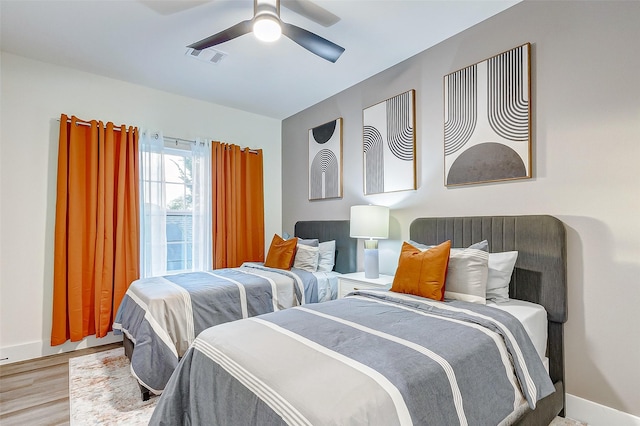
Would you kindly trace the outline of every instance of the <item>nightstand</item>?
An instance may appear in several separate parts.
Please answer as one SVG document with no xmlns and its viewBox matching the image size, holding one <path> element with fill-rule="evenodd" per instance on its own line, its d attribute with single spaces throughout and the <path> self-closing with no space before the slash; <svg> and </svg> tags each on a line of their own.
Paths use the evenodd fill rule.
<svg viewBox="0 0 640 426">
<path fill-rule="evenodd" d="M 354 273 L 341 274 L 338 278 L 338 298 L 342 298 L 347 294 L 355 290 L 370 289 L 383 289 L 387 290 L 390 289 L 393 282 L 393 276 L 380 274 L 378 279 L 365 278 L 364 272 L 356 272 Z"/>
</svg>

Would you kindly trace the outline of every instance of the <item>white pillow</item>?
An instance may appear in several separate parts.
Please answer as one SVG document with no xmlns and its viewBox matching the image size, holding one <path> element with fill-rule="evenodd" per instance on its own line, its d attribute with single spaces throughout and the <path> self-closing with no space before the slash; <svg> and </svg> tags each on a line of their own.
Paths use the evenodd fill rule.
<svg viewBox="0 0 640 426">
<path fill-rule="evenodd" d="M 466 249 L 452 249 L 450 252 L 449 262 L 445 284 L 445 291 L 444 295 L 445 299 L 453 299 L 482 304 L 486 304 L 486 293 L 488 274 L 489 253 L 485 251 L 477 249 L 468 248 Z"/>
<path fill-rule="evenodd" d="M 311 272 L 315 272 L 317 270 L 319 259 L 319 247 L 315 247 L 303 244 L 298 244 L 293 267 L 299 269 Z"/>
<path fill-rule="evenodd" d="M 335 239 L 330 241 L 320 242 L 319 245 L 319 260 L 317 270 L 319 272 L 330 272 L 333 270 L 335 261 Z"/>
<path fill-rule="evenodd" d="M 517 250 L 508 252 L 490 253 L 488 265 L 489 269 L 487 286 L 486 291 L 486 299 L 496 302 L 504 302 L 509 300 L 509 285 L 516 260 L 518 255 Z"/>
</svg>

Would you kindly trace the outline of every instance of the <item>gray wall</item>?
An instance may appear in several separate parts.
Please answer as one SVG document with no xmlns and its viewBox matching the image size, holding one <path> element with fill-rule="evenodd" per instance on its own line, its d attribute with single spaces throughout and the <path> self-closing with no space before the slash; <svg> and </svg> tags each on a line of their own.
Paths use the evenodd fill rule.
<svg viewBox="0 0 640 426">
<path fill-rule="evenodd" d="M 292 232 L 295 221 L 314 219 L 348 219 L 351 204 L 383 204 L 391 207 L 391 239 L 381 243 L 381 270 L 394 273 L 400 241 L 407 238 L 410 221 L 419 216 L 448 216 L 545 213 L 555 215 L 566 223 L 568 230 L 569 319 L 565 336 L 568 394 L 638 416 L 640 412 L 640 367 L 639 311 L 640 297 L 640 171 L 640 93 L 638 42 L 640 38 L 640 2 L 559 2 L 525 1 L 377 75 L 283 121 L 282 132 L 283 231 Z M 445 189 L 443 182 L 443 75 L 525 43 L 532 43 L 533 156 L 533 179 Z M 362 174 L 362 109 L 410 89 L 416 89 L 417 155 L 418 190 L 364 197 Z M 343 116 L 344 195 L 342 199 L 308 202 L 308 129 Z"/>
</svg>

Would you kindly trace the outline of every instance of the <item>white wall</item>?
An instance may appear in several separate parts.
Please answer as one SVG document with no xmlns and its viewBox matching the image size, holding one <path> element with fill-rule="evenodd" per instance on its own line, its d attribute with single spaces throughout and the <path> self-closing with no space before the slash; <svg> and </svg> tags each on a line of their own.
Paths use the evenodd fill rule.
<svg viewBox="0 0 640 426">
<path fill-rule="evenodd" d="M 103 339 L 88 338 L 78 343 L 68 343 L 53 348 L 49 346 L 52 306 L 53 250 L 55 214 L 56 178 L 59 116 L 64 113 L 88 120 L 93 119 L 162 130 L 165 135 L 189 139 L 204 137 L 264 150 L 265 178 L 265 232 L 267 236 L 281 231 L 281 175 L 267 171 L 281 169 L 281 121 L 277 120 L 65 68 L 54 66 L 6 53 L 1 53 L 1 117 L 0 172 L 0 358 L 9 357 L 4 363 L 120 340 L 120 336 L 110 336 Z"/>
<path fill-rule="evenodd" d="M 640 38 L 640 2 L 524 1 L 422 53 L 283 121 L 283 192 L 283 229 L 291 232 L 296 220 L 323 219 L 348 219 L 350 205 L 368 203 L 392 206 L 392 240 L 381 242 L 381 271 L 394 272 L 401 240 L 408 238 L 409 223 L 417 217 L 529 214 L 553 214 L 565 222 L 568 233 L 568 321 L 565 328 L 566 388 L 573 401 L 589 401 L 640 417 L 640 332 L 640 165 L 640 92 L 638 42 Z M 446 188 L 443 183 L 443 76 L 524 43 L 532 42 L 533 179 L 501 183 Z M 418 190 L 364 197 L 362 187 L 362 109 L 410 89 L 416 89 Z M 308 202 L 308 129 L 343 116 L 344 194 L 343 199 Z M 568 415 L 590 421 L 589 414 L 582 410 Z M 594 415 L 592 424 L 632 424 L 616 422 L 598 422 Z"/>
</svg>

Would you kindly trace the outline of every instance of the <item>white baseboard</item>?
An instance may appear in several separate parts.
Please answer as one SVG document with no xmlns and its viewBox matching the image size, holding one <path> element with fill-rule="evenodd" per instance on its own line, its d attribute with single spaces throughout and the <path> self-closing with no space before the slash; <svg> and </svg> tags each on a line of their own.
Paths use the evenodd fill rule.
<svg viewBox="0 0 640 426">
<path fill-rule="evenodd" d="M 569 394 L 566 394 L 566 408 L 565 413 L 566 417 L 586 423 L 590 426 L 640 426 L 640 418 L 633 415 Z"/>
<path fill-rule="evenodd" d="M 97 338 L 94 336 L 90 336 L 78 342 L 67 342 L 61 345 L 52 347 L 48 342 L 38 341 L 0 348 L 0 365 L 3 365 L 37 358 L 45 356 L 75 351 L 81 349 L 119 342 L 123 339 L 122 335 L 115 335 L 111 332 L 103 338 Z"/>
</svg>

